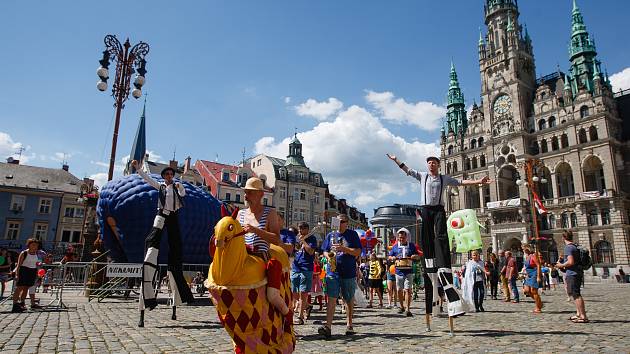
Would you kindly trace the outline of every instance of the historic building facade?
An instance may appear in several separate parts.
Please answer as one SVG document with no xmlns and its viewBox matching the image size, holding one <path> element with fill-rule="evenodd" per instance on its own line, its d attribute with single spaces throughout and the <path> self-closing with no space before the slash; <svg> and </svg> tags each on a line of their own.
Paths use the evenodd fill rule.
<svg viewBox="0 0 630 354">
<path fill-rule="evenodd" d="M 590 248 L 597 274 L 605 273 L 605 268 L 622 265 L 628 269 L 630 250 L 629 228 L 630 200 L 627 195 L 630 177 L 630 159 L 625 159 L 628 153 L 627 127 L 620 112 L 628 112 L 629 92 L 614 94 L 607 74 L 602 71 L 594 43 L 587 30 L 580 9 L 573 3 L 568 61 L 569 67 L 566 73 L 559 71 L 536 78 L 532 39 L 519 23 L 519 10 L 516 0 L 485 0 L 485 34 L 480 33 L 478 48 L 481 83 L 481 103 L 474 105 L 468 117 L 454 66 L 451 66 L 447 120 L 441 136 L 442 173 L 450 174 L 457 178 L 476 179 L 488 174 L 494 180 L 490 185 L 462 188 L 448 192 L 447 209 L 475 208 L 481 223 L 485 223 L 484 240 L 486 250 L 510 249 L 519 250 L 521 243 L 531 242 L 533 231 L 528 186 L 520 182 L 525 178 L 524 162 L 534 158 L 541 162 L 534 187 L 548 212 L 538 216 L 542 239 L 540 245 L 544 258 L 554 262 L 563 251 L 562 229 L 572 230 L 580 244 Z"/>
</svg>

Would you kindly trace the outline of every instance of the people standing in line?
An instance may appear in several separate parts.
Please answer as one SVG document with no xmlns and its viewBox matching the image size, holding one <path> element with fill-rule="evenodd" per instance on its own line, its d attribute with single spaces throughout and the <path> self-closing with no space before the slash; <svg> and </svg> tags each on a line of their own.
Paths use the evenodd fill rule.
<svg viewBox="0 0 630 354">
<path fill-rule="evenodd" d="M 462 289 L 462 296 L 467 303 L 474 303 L 476 312 L 484 312 L 483 303 L 485 292 L 485 282 L 490 273 L 490 272 L 486 270 L 483 261 L 481 261 L 478 251 L 472 251 L 472 258 L 466 263 L 465 268 L 464 279 Z"/>
<path fill-rule="evenodd" d="M 384 267 L 380 259 L 379 260 L 374 252 L 370 253 L 369 270 L 369 274 L 368 283 L 370 290 L 370 294 L 368 308 L 373 307 L 374 293 L 376 293 L 379 300 L 379 308 L 383 308 L 383 283 L 382 276 L 384 272 Z"/>
<path fill-rule="evenodd" d="M 309 235 L 310 228 L 309 224 L 305 222 L 301 222 L 298 226 L 298 234 L 296 246 L 295 256 L 292 263 L 291 274 L 291 284 L 293 295 L 293 299 L 299 303 L 298 317 L 295 323 L 300 325 L 305 323 L 306 318 L 305 313 L 309 305 L 308 300 L 308 295 L 312 288 L 315 250 L 317 246 L 317 238 L 313 235 Z"/>
<path fill-rule="evenodd" d="M 500 279 L 504 302 L 511 302 L 511 296 L 509 286 L 509 282 L 507 276 L 507 259 L 505 250 L 499 250 L 499 261 Z"/>
<path fill-rule="evenodd" d="M 486 263 L 486 269 L 489 273 L 490 293 L 492 299 L 497 300 L 498 298 L 498 287 L 499 277 L 500 273 L 499 262 L 495 253 L 491 253 L 489 259 Z"/>
<path fill-rule="evenodd" d="M 408 268 L 403 268 L 396 265 L 396 285 L 398 292 L 398 298 L 400 306 L 397 313 L 404 314 L 408 317 L 412 316 L 410 308 L 412 297 L 412 288 L 414 281 L 414 275 L 412 265 L 409 264 Z M 397 242 L 392 248 L 389 254 L 389 259 L 392 261 L 401 260 L 416 261 L 420 260 L 420 256 L 418 255 L 416 245 L 413 243 L 408 241 L 409 237 L 409 230 L 405 228 L 401 228 L 397 233 Z"/>
<path fill-rule="evenodd" d="M 576 308 L 576 315 L 569 318 L 575 323 L 588 323 L 589 321 L 586 313 L 585 302 L 581 294 L 581 286 L 584 276 L 583 270 L 580 264 L 580 252 L 575 244 L 573 243 L 574 237 L 572 232 L 568 230 L 564 230 L 562 235 L 564 243 L 565 243 L 564 254 L 566 258 L 566 262 L 555 264 L 560 269 L 565 270 L 565 279 L 568 295 L 574 300 Z"/>
<path fill-rule="evenodd" d="M 543 302 L 538 291 L 542 284 L 542 273 L 538 273 L 539 261 L 536 255 L 531 249 L 529 245 L 523 245 L 522 249 L 525 255 L 524 268 L 526 272 L 526 277 L 524 285 L 524 293 L 532 298 L 535 302 L 535 306 L 533 313 L 542 313 Z"/>
<path fill-rule="evenodd" d="M 513 256 L 511 251 L 506 251 L 506 276 L 508 283 L 509 290 L 511 290 L 512 299 L 511 302 L 514 303 L 519 303 L 519 295 L 517 283 L 518 275 L 517 264 L 515 259 Z M 509 298 L 504 301 L 509 303 Z"/>
<path fill-rule="evenodd" d="M 8 252 L 7 248 L 2 247 L 0 250 L 0 285 L 1 289 L 0 290 L 0 299 L 4 299 L 4 293 L 6 288 L 6 284 L 10 278 L 12 259 Z"/>
<path fill-rule="evenodd" d="M 36 283 L 37 277 L 37 271 L 38 263 L 42 262 L 38 257 L 38 253 L 39 241 L 33 238 L 31 238 L 26 241 L 27 246 L 26 250 L 22 251 L 19 255 L 16 268 L 14 281 L 16 282 L 16 287 L 13 296 L 13 303 L 12 312 L 22 312 L 26 310 L 24 300 L 28 292 L 28 289 Z"/>
<path fill-rule="evenodd" d="M 451 318 L 465 313 L 457 290 L 453 286 L 451 263 L 451 252 L 447 233 L 446 216 L 444 205 L 443 195 L 448 186 L 472 185 L 488 184 L 492 181 L 486 176 L 478 180 L 464 180 L 460 181 L 450 176 L 439 174 L 440 159 L 432 155 L 426 159 L 428 172 L 420 172 L 409 168 L 393 155 L 387 154 L 388 158 L 398 165 L 400 169 L 408 175 L 416 179 L 420 184 L 420 214 L 422 218 L 421 247 L 423 251 L 425 262 L 425 310 L 427 315 L 433 313 L 433 308 L 438 306 L 438 282 L 443 286 L 448 302 L 448 313 Z"/>
<path fill-rule="evenodd" d="M 341 295 L 347 306 L 346 317 L 347 322 L 346 335 L 353 335 L 355 332 L 353 328 L 354 298 L 356 287 L 356 259 L 361 255 L 361 245 L 359 237 L 355 231 L 348 228 L 349 217 L 345 214 L 338 215 L 340 222 L 339 230 L 330 232 L 326 237 L 322 246 L 322 250 L 326 258 L 334 256 L 334 264 L 329 263 L 327 266 L 326 283 L 326 293 L 328 297 L 326 323 L 318 328 L 318 333 L 327 338 L 331 337 L 331 328 L 337 300 Z"/>
</svg>

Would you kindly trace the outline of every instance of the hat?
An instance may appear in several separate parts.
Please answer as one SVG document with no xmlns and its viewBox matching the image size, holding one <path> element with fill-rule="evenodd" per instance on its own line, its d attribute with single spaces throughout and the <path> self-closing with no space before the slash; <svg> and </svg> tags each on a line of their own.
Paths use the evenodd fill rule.
<svg viewBox="0 0 630 354">
<path fill-rule="evenodd" d="M 264 185 L 261 179 L 260 179 L 256 177 L 250 177 L 246 182 L 246 186 L 242 189 L 247 190 L 264 191 Z"/>
<path fill-rule="evenodd" d="M 397 234 L 403 232 L 401 233 L 405 233 L 408 238 L 410 233 L 408 229 L 403 227 L 404 228 L 399 229 L 397 232 Z"/>
<path fill-rule="evenodd" d="M 163 177 L 166 172 L 170 170 L 173 174 L 174 176 L 176 173 L 175 169 L 169 166 L 168 166 L 166 167 L 161 171 L 160 175 Z"/>
<path fill-rule="evenodd" d="M 438 163 L 440 163 L 440 159 L 438 157 L 432 156 L 430 156 L 426 158 L 426 162 L 428 163 L 429 161 L 434 160 Z"/>
</svg>

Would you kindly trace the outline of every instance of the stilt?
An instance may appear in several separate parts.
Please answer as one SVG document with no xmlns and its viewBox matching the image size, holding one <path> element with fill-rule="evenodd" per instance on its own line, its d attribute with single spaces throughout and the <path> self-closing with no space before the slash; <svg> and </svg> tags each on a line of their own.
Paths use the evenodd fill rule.
<svg viewBox="0 0 630 354">
<path fill-rule="evenodd" d="M 426 315 L 425 313 L 426 332 L 431 332 L 431 327 L 430 329 L 431 323 L 431 314 L 427 313 Z"/>
<path fill-rule="evenodd" d="M 172 320 L 176 320 L 177 319 L 176 312 L 176 306 L 173 306 L 172 309 Z"/>
<path fill-rule="evenodd" d="M 145 310 L 141 310 L 140 313 L 140 319 L 138 325 L 138 327 L 144 327 L 144 320 Z"/>
<path fill-rule="evenodd" d="M 448 320 L 450 333 L 450 336 L 454 336 L 454 317 L 449 316 Z"/>
</svg>

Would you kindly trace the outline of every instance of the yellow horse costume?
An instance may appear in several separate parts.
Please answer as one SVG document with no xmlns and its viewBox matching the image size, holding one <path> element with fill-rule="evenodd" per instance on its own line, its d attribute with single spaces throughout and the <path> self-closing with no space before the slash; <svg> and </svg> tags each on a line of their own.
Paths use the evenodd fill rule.
<svg viewBox="0 0 630 354">
<path fill-rule="evenodd" d="M 222 324 L 233 340 L 235 353 L 292 353 L 296 342 L 292 323 L 285 321 L 285 317 L 267 300 L 266 293 L 267 282 L 265 261 L 259 257 L 248 254 L 243 236 L 244 230 L 236 219 L 236 210 L 231 216 L 222 208 L 223 218 L 216 224 L 214 234 L 216 249 L 213 260 L 210 266 L 206 283 Z M 289 260 L 285 251 L 276 245 L 270 245 L 270 256 L 282 264 L 282 275 L 280 283 L 280 294 L 286 304 L 290 305 L 291 297 L 289 270 Z"/>
</svg>

